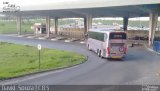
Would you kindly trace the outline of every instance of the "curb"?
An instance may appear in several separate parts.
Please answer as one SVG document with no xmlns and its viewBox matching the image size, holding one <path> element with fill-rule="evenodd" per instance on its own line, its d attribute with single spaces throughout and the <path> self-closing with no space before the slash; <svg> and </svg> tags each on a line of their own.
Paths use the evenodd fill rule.
<svg viewBox="0 0 160 91">
<path fill-rule="evenodd" d="M 151 48 L 148 48 L 144 43 L 145 48 L 149 51 L 156 54 L 160 55 L 160 53 L 155 51 Z"/>
<path fill-rule="evenodd" d="M 32 39 L 45 40 L 56 41 L 59 40 L 54 38 L 50 39 L 42 37 L 29 36 L 24 36 L 22 35 L 18 36 L 14 36 L 14 35 L 11 37 L 21 37 L 25 38 Z M 71 43 L 72 42 L 73 43 L 75 41 L 71 40 L 64 40 L 64 43 Z M 78 43 L 82 44 L 86 44 L 86 42 L 85 41 L 81 41 Z M 7 36 L 9 36 L 8 34 Z"/>
<path fill-rule="evenodd" d="M 43 73 L 48 72 L 54 71 L 61 70 L 68 68 L 74 67 L 82 64 L 88 61 L 88 56 L 85 56 L 85 60 L 82 62 L 78 64 L 73 65 L 66 67 L 59 68 L 53 69 L 44 70 L 40 71 L 42 70 L 34 72 L 21 75 L 14 77 L 7 78 L 3 79 L 0 79 L 0 83 L 1 82 L 14 79 L 22 77 L 30 76 Z M 84 56 L 84 55 L 83 54 L 83 56 Z"/>
</svg>

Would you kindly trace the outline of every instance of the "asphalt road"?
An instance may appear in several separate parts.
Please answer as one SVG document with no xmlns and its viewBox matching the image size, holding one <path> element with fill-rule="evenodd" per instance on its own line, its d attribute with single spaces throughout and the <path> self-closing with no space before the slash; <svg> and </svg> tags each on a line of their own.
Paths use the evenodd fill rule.
<svg viewBox="0 0 160 91">
<path fill-rule="evenodd" d="M 22 77 L 4 81 L 1 81 L 0 84 L 28 84 L 37 85 L 37 84 L 41 85 L 45 84 L 50 85 L 112 85 L 133 84 L 160 84 L 160 81 L 156 79 L 160 79 L 160 78 L 157 74 L 157 72 L 160 72 L 160 56 L 153 53 L 142 47 L 132 47 L 134 48 L 129 47 L 127 56 L 122 60 L 124 61 L 116 60 L 110 60 L 98 58 L 96 54 L 92 52 L 87 50 L 86 46 L 77 42 L 71 43 L 66 43 L 62 41 L 58 41 L 42 40 L 25 38 L 21 37 L 17 37 L 0 35 L 0 41 L 6 41 L 21 44 L 27 44 L 35 46 L 37 46 L 37 44 L 41 44 L 43 47 L 56 49 L 73 51 L 79 53 L 83 54 L 87 56 L 88 56 L 88 60 L 84 63 L 77 66 L 61 70 L 47 72 L 30 76 Z"/>
</svg>

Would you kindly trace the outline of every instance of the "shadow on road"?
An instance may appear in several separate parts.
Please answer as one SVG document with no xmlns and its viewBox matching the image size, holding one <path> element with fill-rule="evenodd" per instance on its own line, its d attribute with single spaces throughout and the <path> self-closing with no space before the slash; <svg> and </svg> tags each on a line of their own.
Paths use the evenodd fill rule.
<svg viewBox="0 0 160 91">
<path fill-rule="evenodd" d="M 124 61 L 123 57 L 122 59 L 111 58 L 107 58 L 108 61 L 120 61 L 120 62 Z"/>
</svg>

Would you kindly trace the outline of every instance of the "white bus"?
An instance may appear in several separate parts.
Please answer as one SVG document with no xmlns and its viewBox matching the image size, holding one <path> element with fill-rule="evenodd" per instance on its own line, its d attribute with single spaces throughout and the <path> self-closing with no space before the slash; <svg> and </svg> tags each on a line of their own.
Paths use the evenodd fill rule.
<svg viewBox="0 0 160 91">
<path fill-rule="evenodd" d="M 125 55 L 127 51 L 127 34 L 123 31 L 116 31 L 113 29 L 92 29 L 88 31 L 88 38 L 87 45 L 88 49 L 93 51 L 97 53 L 99 57 L 106 58 L 123 58 Z"/>
</svg>

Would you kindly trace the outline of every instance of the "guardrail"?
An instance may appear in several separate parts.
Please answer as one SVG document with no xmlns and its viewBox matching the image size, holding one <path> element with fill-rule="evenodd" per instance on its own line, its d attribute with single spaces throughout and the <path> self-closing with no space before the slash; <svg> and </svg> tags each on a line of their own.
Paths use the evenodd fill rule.
<svg viewBox="0 0 160 91">
<path fill-rule="evenodd" d="M 153 50 L 157 52 L 160 52 L 160 41 L 154 41 L 153 46 Z"/>
</svg>

